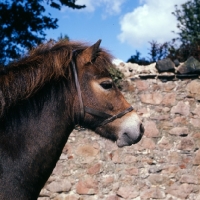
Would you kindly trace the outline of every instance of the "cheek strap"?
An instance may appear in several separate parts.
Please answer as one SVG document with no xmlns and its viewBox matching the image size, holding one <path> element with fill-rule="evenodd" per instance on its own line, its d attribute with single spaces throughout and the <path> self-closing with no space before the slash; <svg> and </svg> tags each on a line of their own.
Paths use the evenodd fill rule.
<svg viewBox="0 0 200 200">
<path fill-rule="evenodd" d="M 133 108 L 131 105 L 130 107 L 119 113 L 115 115 L 111 115 L 100 111 L 98 110 L 87 107 L 84 107 L 86 113 L 88 113 L 92 115 L 99 116 L 97 117 L 105 118 L 105 120 L 99 124 L 98 123 L 97 127 L 105 125 L 108 123 L 109 123 L 117 119 L 118 118 L 120 118 L 126 114 L 132 111 L 133 109 Z"/>
<path fill-rule="evenodd" d="M 133 107 L 131 106 L 123 111 L 115 115 L 111 115 L 104 112 L 102 112 L 98 110 L 84 106 L 83 103 L 80 86 L 78 79 L 77 71 L 76 69 L 76 65 L 74 61 L 76 59 L 72 59 L 71 63 L 72 69 L 74 76 L 75 84 L 79 101 L 80 111 L 80 113 L 78 117 L 78 122 L 76 126 L 76 127 L 80 127 L 84 124 L 84 120 L 85 112 L 98 117 L 102 118 L 106 119 L 105 120 L 97 125 L 97 127 L 101 126 L 106 125 L 106 124 L 111 122 L 118 118 L 120 118 L 129 112 L 131 112 L 133 109 Z"/>
</svg>

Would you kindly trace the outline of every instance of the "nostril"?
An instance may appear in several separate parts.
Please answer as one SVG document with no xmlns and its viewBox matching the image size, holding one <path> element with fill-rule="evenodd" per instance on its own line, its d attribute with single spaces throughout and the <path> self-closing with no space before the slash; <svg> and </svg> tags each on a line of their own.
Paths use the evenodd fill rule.
<svg viewBox="0 0 200 200">
<path fill-rule="evenodd" d="M 143 134 L 145 129 L 144 128 L 143 124 L 141 122 L 140 126 L 140 130 L 141 134 Z"/>
</svg>

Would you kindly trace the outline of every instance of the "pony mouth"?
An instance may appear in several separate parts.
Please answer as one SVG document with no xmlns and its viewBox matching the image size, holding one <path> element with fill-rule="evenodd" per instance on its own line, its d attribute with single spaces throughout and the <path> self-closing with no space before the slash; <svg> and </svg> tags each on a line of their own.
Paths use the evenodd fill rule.
<svg viewBox="0 0 200 200">
<path fill-rule="evenodd" d="M 122 147 L 126 146 L 130 146 L 139 142 L 141 139 L 143 135 L 141 134 L 135 139 L 131 138 L 127 133 L 125 133 L 119 138 L 118 138 L 116 142 L 117 146 L 121 148 Z"/>
</svg>

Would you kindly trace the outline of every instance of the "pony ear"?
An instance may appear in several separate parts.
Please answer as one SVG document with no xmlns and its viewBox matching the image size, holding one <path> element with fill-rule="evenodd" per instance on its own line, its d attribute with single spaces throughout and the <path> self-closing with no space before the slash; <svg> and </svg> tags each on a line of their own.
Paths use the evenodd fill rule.
<svg viewBox="0 0 200 200">
<path fill-rule="evenodd" d="M 86 49 L 81 53 L 79 58 L 81 59 L 82 64 L 84 64 L 84 65 L 90 62 L 92 62 L 92 60 L 96 58 L 96 55 L 99 49 L 100 43 L 101 43 L 101 39 L 99 39 L 96 43 Z"/>
</svg>

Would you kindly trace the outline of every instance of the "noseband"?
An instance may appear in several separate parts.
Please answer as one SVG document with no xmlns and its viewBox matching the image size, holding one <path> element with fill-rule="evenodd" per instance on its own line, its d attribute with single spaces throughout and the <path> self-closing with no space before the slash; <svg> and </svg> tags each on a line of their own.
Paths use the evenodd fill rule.
<svg viewBox="0 0 200 200">
<path fill-rule="evenodd" d="M 104 121 L 98 124 L 97 127 L 99 127 L 111 122 L 118 118 L 120 118 L 126 114 L 132 111 L 133 109 L 133 107 L 131 106 L 123 111 L 119 113 L 116 115 L 111 115 L 104 112 L 102 112 L 98 110 L 91 108 L 88 107 L 83 105 L 83 103 L 81 91 L 79 82 L 77 72 L 75 61 L 75 59 L 72 59 L 71 64 L 72 62 L 72 69 L 75 81 L 75 84 L 78 96 L 80 108 L 80 113 L 78 121 L 78 125 L 77 123 L 76 127 L 81 127 L 84 121 L 85 112 L 98 117 L 104 118 Z"/>
</svg>

